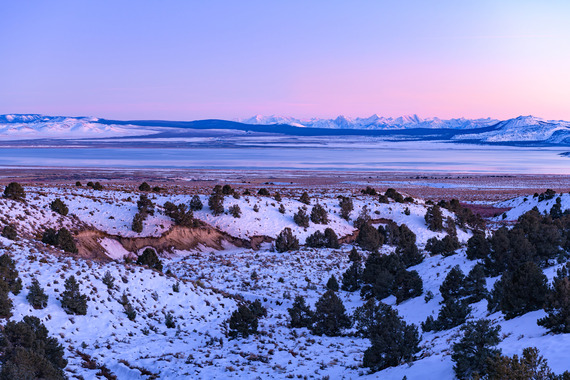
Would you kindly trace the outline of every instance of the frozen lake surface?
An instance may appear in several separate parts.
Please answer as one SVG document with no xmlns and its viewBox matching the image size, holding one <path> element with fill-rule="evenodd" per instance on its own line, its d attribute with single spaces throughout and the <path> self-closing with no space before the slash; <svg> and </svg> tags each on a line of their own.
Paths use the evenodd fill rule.
<svg viewBox="0 0 570 380">
<path fill-rule="evenodd" d="M 268 169 L 328 170 L 356 170 L 488 173 L 555 174 L 570 174 L 570 159 L 559 154 L 569 149 L 560 147 L 525 147 L 476 145 L 419 141 L 392 142 L 388 141 L 350 142 L 343 144 L 336 141 L 331 144 L 276 144 L 222 147 L 224 146 L 175 148 L 169 147 L 135 147 L 131 148 L 111 147 L 30 147 L 24 148 L 0 147 L 0 167 L 67 167 L 134 168 Z"/>
</svg>

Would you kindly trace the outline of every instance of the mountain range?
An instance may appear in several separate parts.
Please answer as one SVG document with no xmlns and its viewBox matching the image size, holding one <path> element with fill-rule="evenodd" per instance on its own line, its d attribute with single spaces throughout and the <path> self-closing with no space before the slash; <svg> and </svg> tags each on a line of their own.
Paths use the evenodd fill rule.
<svg viewBox="0 0 570 380">
<path fill-rule="evenodd" d="M 49 116 L 37 114 L 10 114 L 0 116 L 0 141 L 18 141 L 47 139 L 54 140 L 70 140 L 135 137 L 140 138 L 161 138 L 189 136 L 197 131 L 201 133 L 216 131 L 216 137 L 226 131 L 297 136 L 375 136 L 392 139 L 403 139 L 452 141 L 468 143 L 494 144 L 551 145 L 570 146 L 570 122 L 559 120 L 547 120 L 532 116 L 521 116 L 507 120 L 458 118 L 454 119 L 421 118 L 416 115 L 390 118 L 373 115 L 367 118 L 351 118 L 340 116 L 334 119 L 299 119 L 277 116 L 260 116 L 234 121 L 212 119 L 192 121 L 137 120 L 110 120 L 91 117 L 79 117 Z"/>
</svg>

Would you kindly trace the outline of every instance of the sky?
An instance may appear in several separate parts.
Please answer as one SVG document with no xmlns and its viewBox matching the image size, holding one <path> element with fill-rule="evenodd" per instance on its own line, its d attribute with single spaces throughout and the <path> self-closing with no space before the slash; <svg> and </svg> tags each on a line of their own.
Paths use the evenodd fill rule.
<svg viewBox="0 0 570 380">
<path fill-rule="evenodd" d="M 295 1 L 89 0 L 0 1 L 0 114 L 23 113 L 132 119 L 191 120 L 209 118 L 238 119 L 258 114 L 332 118 L 341 115 L 352 117 L 418 115 L 422 117 L 467 118 L 493 117 L 503 119 L 524 115 L 570 121 L 570 1 L 424 1 L 360 1 Z"/>
</svg>

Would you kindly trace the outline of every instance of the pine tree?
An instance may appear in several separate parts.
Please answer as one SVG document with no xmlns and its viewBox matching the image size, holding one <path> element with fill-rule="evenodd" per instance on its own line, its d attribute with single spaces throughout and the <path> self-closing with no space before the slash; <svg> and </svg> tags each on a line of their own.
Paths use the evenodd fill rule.
<svg viewBox="0 0 570 380">
<path fill-rule="evenodd" d="M 143 224 L 145 217 L 140 213 L 136 213 L 134 217 L 133 218 L 131 229 L 135 232 L 138 233 L 142 233 L 143 229 Z"/>
<path fill-rule="evenodd" d="M 342 280 L 342 284 L 341 289 L 345 291 L 352 292 L 357 291 L 360 287 L 361 278 L 362 274 L 362 270 L 359 262 L 353 261 L 349 268 L 343 273 Z"/>
<path fill-rule="evenodd" d="M 487 368 L 488 375 L 485 379 L 492 380 L 498 380 L 507 379 L 511 380 L 544 379 L 566 379 L 570 378 L 570 373 L 567 371 L 560 376 L 556 376 L 549 367 L 546 359 L 540 354 L 538 349 L 534 347 L 528 347 L 523 350 L 522 356 L 520 358 L 516 355 L 509 357 L 497 354 L 489 360 Z"/>
<path fill-rule="evenodd" d="M 439 289 L 444 301 L 445 302 L 453 298 L 458 299 L 462 297 L 465 293 L 464 287 L 465 283 L 465 277 L 459 266 L 457 265 L 450 270 L 447 275 Z"/>
<path fill-rule="evenodd" d="M 4 380 L 23 379 L 45 379 L 62 380 L 66 378 L 62 370 L 67 366 L 67 361 L 64 357 L 64 349 L 55 338 L 48 336 L 49 332 L 37 317 L 25 316 L 21 322 L 9 321 L 0 334 L 0 350 L 2 354 L 0 359 L 3 364 L 0 373 L 0 379 Z"/>
<path fill-rule="evenodd" d="M 299 208 L 297 213 L 295 213 L 293 218 L 295 223 L 299 226 L 305 228 L 309 227 L 309 217 L 306 213 L 306 209 L 304 206 L 303 208 Z"/>
<path fill-rule="evenodd" d="M 546 277 L 538 266 L 530 261 L 518 267 L 513 273 L 509 271 L 504 273 L 500 280 L 496 282 L 492 293 L 492 297 L 494 301 L 489 303 L 489 308 L 496 304 L 498 309 L 505 314 L 505 319 L 510 319 L 528 312 L 540 309 L 544 306 L 545 301 L 548 290 Z"/>
<path fill-rule="evenodd" d="M 309 247 L 314 248 L 323 248 L 325 245 L 325 239 L 324 235 L 321 231 L 317 230 L 312 234 L 307 237 L 306 240 L 305 244 Z"/>
<path fill-rule="evenodd" d="M 361 228 L 356 239 L 356 243 L 364 250 L 373 251 L 378 249 L 382 244 L 381 237 L 377 229 L 369 224 L 364 224 Z"/>
<path fill-rule="evenodd" d="M 11 257 L 11 256 L 6 253 L 0 256 L 0 281 L 4 282 L 8 286 L 8 290 L 12 292 L 14 295 L 18 295 L 22 288 L 22 283 L 19 277 L 19 273 L 16 268 L 15 261 Z"/>
<path fill-rule="evenodd" d="M 191 200 L 190 203 L 190 209 L 193 211 L 198 211 L 202 210 L 203 206 L 199 196 L 198 195 L 194 195 Z"/>
<path fill-rule="evenodd" d="M 13 305 L 12 301 L 9 296 L 9 288 L 7 284 L 2 280 L 0 280 L 0 318 L 4 318 L 9 319 L 12 315 L 12 311 Z"/>
<path fill-rule="evenodd" d="M 467 297 L 467 303 L 473 303 L 478 302 L 486 298 L 488 292 L 486 286 L 486 282 L 484 268 L 482 264 L 476 264 L 468 274 L 465 278 L 464 283 L 464 293 Z"/>
<path fill-rule="evenodd" d="M 331 275 L 331 276 L 327 282 L 326 287 L 326 288 L 335 292 L 336 292 L 339 290 L 339 286 L 338 281 L 337 281 L 335 276 L 333 275 Z"/>
<path fill-rule="evenodd" d="M 258 323 L 258 319 L 247 305 L 238 305 L 238 309 L 233 312 L 230 318 L 229 323 L 229 336 L 233 338 L 244 337 L 242 338 L 247 338 L 249 335 L 257 333 Z"/>
<path fill-rule="evenodd" d="M 293 235 L 292 231 L 288 226 L 280 232 L 275 241 L 275 247 L 277 251 L 281 253 L 286 251 L 299 250 L 299 242 L 297 238 Z"/>
<path fill-rule="evenodd" d="M 18 201 L 24 201 L 26 196 L 25 192 L 23 188 L 19 183 L 15 182 L 10 182 L 6 187 L 3 194 L 4 198 L 6 198 Z"/>
<path fill-rule="evenodd" d="M 485 236 L 485 233 L 480 231 L 475 231 L 472 237 L 468 240 L 466 253 L 469 260 L 483 259 L 488 256 L 490 252 L 490 248 L 489 243 Z"/>
<path fill-rule="evenodd" d="M 429 230 L 439 232 L 437 231 L 442 231 L 443 227 L 443 218 L 440 207 L 435 205 L 427 209 L 425 216 L 425 221 L 427 226 Z"/>
<path fill-rule="evenodd" d="M 155 269 L 162 272 L 163 267 L 162 263 L 159 258 L 155 250 L 151 248 L 146 248 L 143 252 L 137 259 L 136 263 L 139 265 L 145 265 L 150 268 Z"/>
<path fill-rule="evenodd" d="M 398 314 L 393 308 L 386 304 L 378 303 L 378 310 L 374 311 L 374 317 L 372 322 L 368 328 L 368 334 L 371 345 L 364 353 L 363 366 L 368 367 L 374 372 L 412 360 L 414 356 L 419 350 L 419 343 L 420 341 L 418 329 L 415 325 L 408 325 Z"/>
<path fill-rule="evenodd" d="M 447 300 L 439 311 L 437 320 L 435 320 L 434 329 L 436 331 L 446 330 L 460 325 L 466 322 L 467 317 L 471 311 L 471 309 L 465 301 L 453 298 Z"/>
<path fill-rule="evenodd" d="M 325 244 L 324 244 L 326 248 L 339 249 L 340 245 L 338 241 L 338 237 L 335 232 L 332 228 L 326 228 L 324 232 L 324 240 Z"/>
<path fill-rule="evenodd" d="M 475 322 L 470 322 L 464 325 L 461 329 L 463 336 L 459 342 L 453 345 L 452 350 L 452 359 L 455 364 L 454 369 L 456 376 L 460 379 L 468 379 L 479 378 L 487 374 L 487 371 L 490 360 L 501 352 L 494 347 L 501 341 L 499 336 L 500 326 L 492 327 L 490 321 L 485 319 L 481 319 Z"/>
<path fill-rule="evenodd" d="M 557 196 L 555 204 L 552 207 L 549 214 L 554 219 L 558 219 L 562 217 L 563 213 L 563 212 L 561 204 L 561 198 Z"/>
<path fill-rule="evenodd" d="M 353 247 L 350 252 L 349 255 L 348 260 L 349 258 L 349 262 L 357 262 L 357 263 L 361 261 L 361 257 L 356 248 L 357 247 Z"/>
<path fill-rule="evenodd" d="M 370 215 L 369 215 L 367 206 L 364 206 L 361 211 L 359 215 L 353 224 L 356 229 L 362 229 L 364 225 L 368 225 L 370 223 L 371 219 Z"/>
<path fill-rule="evenodd" d="M 60 248 L 66 252 L 73 253 L 77 253 L 78 250 L 72 235 L 71 232 L 64 227 L 59 229 L 57 236 L 57 244 Z"/>
<path fill-rule="evenodd" d="M 402 270 L 397 273 L 395 277 L 394 290 L 394 294 L 396 298 L 397 305 L 404 301 L 408 299 L 416 297 L 421 295 L 423 291 L 423 282 L 421 278 L 416 271 L 410 271 Z"/>
<path fill-rule="evenodd" d="M 313 322 L 314 314 L 308 305 L 307 305 L 304 297 L 298 295 L 295 298 L 292 307 L 287 309 L 290 316 L 290 327 L 295 328 L 301 328 L 306 327 L 310 328 Z"/>
<path fill-rule="evenodd" d="M 552 288 L 550 288 L 545 301 L 545 309 L 547 316 L 538 320 L 537 323 L 555 333 L 570 333 L 570 263 L 568 263 L 557 271 L 557 275 L 553 280 Z"/>
<path fill-rule="evenodd" d="M 299 200 L 302 204 L 303 203 L 307 205 L 310 205 L 311 201 L 311 200 L 307 192 L 305 190 L 301 196 Z"/>
<path fill-rule="evenodd" d="M 311 209 L 310 219 L 313 223 L 318 224 L 328 224 L 329 221 L 327 212 L 324 207 L 318 203 Z"/>
<path fill-rule="evenodd" d="M 213 215 L 216 216 L 223 214 L 224 210 L 223 201 L 224 203 L 224 195 L 223 195 L 220 190 L 219 192 L 215 192 L 211 194 L 208 200 L 208 205 Z"/>
<path fill-rule="evenodd" d="M 72 274 L 65 282 L 65 290 L 62 294 L 61 299 L 61 304 L 63 309 L 67 314 L 82 315 L 86 315 L 87 311 L 87 296 L 79 292 L 79 286 L 74 276 Z"/>
<path fill-rule="evenodd" d="M 316 303 L 313 324 L 311 329 L 312 333 L 317 335 L 338 336 L 341 334 L 341 330 L 351 326 L 351 320 L 346 314 L 346 310 L 342 302 L 333 290 L 329 290 L 323 294 Z"/>
<path fill-rule="evenodd" d="M 36 278 L 33 278 L 31 284 L 28 288 L 29 292 L 26 298 L 30 304 L 35 309 L 44 309 L 47 305 L 48 299 L 48 295 L 46 294 Z"/>
<path fill-rule="evenodd" d="M 67 206 L 60 198 L 56 198 L 55 200 L 50 203 L 50 209 L 55 212 L 61 215 L 65 216 L 68 214 L 69 210 Z"/>
<path fill-rule="evenodd" d="M 350 213 L 353 211 L 354 207 L 353 202 L 351 197 L 349 197 L 341 196 L 339 202 L 340 210 L 341 208 L 340 214 L 341 218 L 342 218 L 348 221 L 350 218 Z"/>
<path fill-rule="evenodd" d="M 150 200 L 146 194 L 141 194 L 138 201 L 137 202 L 137 207 L 139 211 L 142 215 L 154 215 L 154 210 L 155 206 L 151 199 Z"/>
<path fill-rule="evenodd" d="M 416 244 L 412 243 L 403 247 L 398 247 L 396 252 L 400 257 L 402 262 L 406 268 L 420 264 L 424 260 L 424 256 L 419 250 Z"/>
</svg>

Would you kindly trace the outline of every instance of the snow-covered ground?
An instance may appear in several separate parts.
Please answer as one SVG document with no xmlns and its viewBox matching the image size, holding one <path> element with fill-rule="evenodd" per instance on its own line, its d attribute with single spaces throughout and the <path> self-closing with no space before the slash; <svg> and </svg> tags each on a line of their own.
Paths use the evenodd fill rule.
<svg viewBox="0 0 570 380">
<path fill-rule="evenodd" d="M 127 250 L 116 240 L 103 237 L 101 244 L 113 262 L 97 262 L 60 254 L 37 240 L 45 227 L 94 228 L 115 235 L 131 237 L 159 236 L 173 225 L 160 208 L 146 222 L 140 235 L 129 230 L 140 192 L 127 188 L 98 191 L 74 187 L 26 187 L 28 204 L 5 199 L 0 200 L 0 223 L 16 223 L 22 237 L 14 242 L 0 237 L 0 254 L 8 253 L 15 259 L 24 287 L 19 295 L 11 297 L 14 303 L 12 320 L 19 320 L 26 315 L 36 315 L 63 345 L 69 364 L 66 369 L 70 376 L 97 379 L 99 369 L 85 363 L 90 356 L 98 368 L 104 366 L 120 379 L 140 379 L 313 378 L 350 379 L 354 378 L 397 379 L 454 378 L 449 348 L 459 339 L 459 327 L 447 331 L 423 333 L 417 361 L 371 374 L 362 365 L 363 352 L 370 344 L 368 340 L 352 336 L 332 337 L 313 336 L 307 329 L 289 329 L 287 311 L 296 295 L 305 296 L 311 308 L 326 289 L 325 284 L 332 274 L 340 281 L 349 264 L 347 257 L 353 245 L 345 244 L 338 249 L 302 249 L 278 254 L 271 249 L 271 243 L 264 243 L 259 250 L 232 247 L 216 250 L 203 246 L 193 251 L 178 251 L 163 254 L 164 274 L 123 261 Z M 278 212 L 280 203 L 269 197 L 242 196 L 239 200 L 227 195 L 224 206 L 238 204 L 242 211 L 241 219 L 225 214 L 214 217 L 208 208 L 206 190 L 200 196 L 205 208 L 195 213 L 195 217 L 236 237 L 245 238 L 262 235 L 274 238 L 284 227 L 291 227 L 302 243 L 310 233 L 331 226 L 340 237 L 354 232 L 352 222 L 366 204 L 373 219 L 388 219 L 407 224 L 416 234 L 421 249 L 429 237 L 445 235 L 427 230 L 423 217 L 427 207 L 421 199 L 412 204 L 378 203 L 376 197 L 356 195 L 350 223 L 340 218 L 337 194 L 333 192 L 313 192 L 309 210 L 318 202 L 328 210 L 331 222 L 327 226 L 311 224 L 306 230 L 293 224 L 293 215 L 301 205 L 296 196 L 283 196 L 284 214 Z M 553 335 L 535 323 L 545 312 L 537 311 L 506 321 L 501 313 L 488 314 L 485 300 L 473 305 L 469 319 L 488 318 L 501 327 L 504 339 L 499 346 L 505 355 L 520 354 L 525 347 L 538 347 L 556 373 L 570 369 L 566 354 L 570 348 L 570 334 Z M 464 247 L 448 257 L 435 256 L 410 269 L 418 272 L 423 281 L 424 294 L 396 305 L 393 295 L 382 301 L 394 306 L 408 323 L 420 324 L 429 315 L 437 315 L 440 305 L 439 287 L 452 266 L 459 265 L 465 274 L 476 264 L 466 259 Z M 259 334 L 231 341 L 224 335 L 228 326 L 224 323 L 236 308 L 239 298 L 251 301 L 259 298 L 268 311 L 268 316 L 260 320 Z M 71 316 L 64 312 L 58 299 L 66 278 L 72 274 L 77 278 L 81 289 L 89 297 L 87 316 Z M 26 302 L 27 288 L 35 276 L 49 296 L 48 308 L 36 311 Z M 188 203 L 194 194 L 159 194 L 148 195 L 159 206 L 165 202 Z M 364 303 L 357 293 L 338 291 L 349 314 Z M 69 215 L 64 218 L 48 209 L 54 198 L 61 198 L 69 206 Z M 120 301 L 124 293 L 138 312 L 135 321 L 128 320 Z M 532 195 L 525 201 L 518 198 L 502 205 L 520 211 L 531 206 Z M 109 291 L 101 280 L 108 270 L 115 279 L 115 287 Z M 164 322 L 167 312 L 175 316 L 176 328 L 166 328 Z M 464 244 L 472 232 L 458 229 L 459 240 Z M 557 266 L 544 270 L 550 281 L 555 274 Z M 429 290 L 436 296 L 428 302 L 423 297 Z M 570 199 L 563 195 L 563 209 L 570 205 Z M 382 246 L 381 253 L 390 253 L 394 247 Z M 498 278 L 487 278 L 488 290 Z M 454 216 L 443 209 L 445 216 Z M 173 290 L 178 283 L 179 293 Z M 544 201 L 544 209 L 551 207 Z"/>
</svg>

